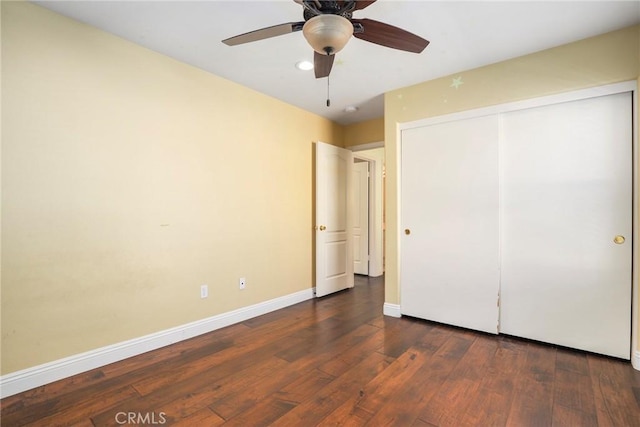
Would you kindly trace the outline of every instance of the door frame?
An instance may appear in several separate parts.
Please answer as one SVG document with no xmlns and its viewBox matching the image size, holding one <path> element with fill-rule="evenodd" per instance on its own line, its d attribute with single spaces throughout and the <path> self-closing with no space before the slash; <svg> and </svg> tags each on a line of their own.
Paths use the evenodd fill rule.
<svg viewBox="0 0 640 427">
<path fill-rule="evenodd" d="M 369 277 L 377 277 L 384 274 L 384 208 L 383 186 L 384 164 L 380 160 L 367 155 L 361 151 L 379 148 L 384 148 L 384 141 L 369 143 L 346 148 L 353 151 L 353 157 L 369 162 L 370 177 L 369 178 Z"/>
<path fill-rule="evenodd" d="M 638 80 L 628 81 L 541 97 L 507 103 L 438 116 L 397 124 L 396 129 L 396 139 L 398 143 L 396 149 L 398 173 L 397 182 L 397 192 L 398 196 L 397 205 L 398 218 L 402 218 L 401 170 L 402 134 L 403 130 L 459 120 L 520 110 L 596 97 L 628 92 L 632 92 L 633 111 L 632 122 L 633 129 L 632 133 L 633 169 L 632 174 L 633 198 L 632 202 L 633 210 L 632 216 L 633 238 L 634 243 L 639 241 L 640 230 L 639 201 L 636 193 L 640 187 L 640 174 L 638 163 L 640 157 L 638 150 Z M 636 370 L 640 370 L 640 344 L 638 340 L 638 325 L 639 317 L 638 308 L 640 268 L 640 261 L 634 244 L 632 248 L 632 268 L 631 347 L 631 363 Z M 397 256 L 398 270 L 401 269 L 401 255 L 402 251 L 401 240 L 403 224 L 398 220 L 396 232 Z M 402 303 L 402 284 L 399 283 L 400 306 Z M 402 273 L 398 271 L 399 279 Z"/>
</svg>

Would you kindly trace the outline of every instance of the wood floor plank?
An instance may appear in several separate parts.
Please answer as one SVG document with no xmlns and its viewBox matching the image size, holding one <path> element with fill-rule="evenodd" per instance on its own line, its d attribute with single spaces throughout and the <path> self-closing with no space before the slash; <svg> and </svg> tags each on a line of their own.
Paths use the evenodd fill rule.
<svg viewBox="0 0 640 427">
<path fill-rule="evenodd" d="M 54 398 L 77 390 L 84 387 L 92 387 L 101 382 L 106 377 L 101 369 L 95 369 L 62 380 L 53 382 L 13 396 L 8 397 L 2 400 L 2 412 L 5 416 L 17 411 L 23 411 L 29 407 Z"/>
<path fill-rule="evenodd" d="M 379 313 L 367 323 L 378 328 L 384 328 L 385 326 L 385 320 L 389 319 L 390 317 L 389 316 L 385 316 L 380 313 Z"/>
<path fill-rule="evenodd" d="M 556 360 L 556 348 L 535 343 L 529 343 L 525 366 L 518 376 L 512 404 L 507 421 L 507 425 L 518 426 L 551 425 L 554 396 L 554 384 Z"/>
<path fill-rule="evenodd" d="M 628 364 L 623 365 L 617 361 L 609 358 L 594 355 L 587 357 L 591 368 L 591 377 L 597 415 L 599 425 L 628 426 L 640 425 L 640 408 L 633 392 L 633 387 L 638 385 L 639 380 L 636 372 Z"/>
<path fill-rule="evenodd" d="M 461 421 L 461 425 L 481 425 L 500 426 L 505 425 L 513 399 L 517 375 L 524 365 L 526 358 L 526 343 L 503 337 L 496 337 L 497 348 L 490 363 L 485 367 L 484 374 L 478 390 Z"/>
<path fill-rule="evenodd" d="M 590 370 L 587 358 L 587 353 L 564 348 L 558 348 L 556 352 L 556 369 L 575 373 L 583 375 L 590 375 Z"/>
<path fill-rule="evenodd" d="M 376 345 L 377 341 L 376 336 L 380 330 L 367 324 L 363 324 L 352 330 L 347 329 L 343 330 L 341 334 L 335 334 L 334 340 L 326 343 L 326 345 L 321 347 L 315 347 L 313 351 L 300 355 L 298 359 L 292 362 L 291 368 L 295 369 L 308 371 L 317 367 L 322 370 L 326 369 L 329 362 L 341 356 L 341 364 L 343 369 L 335 373 L 324 371 L 335 376 L 340 375 L 348 370 L 369 356 L 370 351 L 364 351 L 368 348 L 360 348 L 360 343 L 364 342 L 368 344 L 369 348 Z"/>
<path fill-rule="evenodd" d="M 175 421 L 171 423 L 171 427 L 185 427 L 202 426 L 213 427 L 221 425 L 225 423 L 225 420 L 216 414 L 208 408 L 204 408 L 186 417 Z"/>
<path fill-rule="evenodd" d="M 212 410 L 227 420 L 239 415 L 253 407 L 261 401 L 266 399 L 288 384 L 301 377 L 304 374 L 292 367 L 287 367 L 279 375 L 275 376 L 266 371 L 264 376 L 258 378 L 252 377 L 250 383 L 243 386 L 239 389 L 208 406 Z"/>
<path fill-rule="evenodd" d="M 287 385 L 273 395 L 273 398 L 284 402 L 288 402 L 294 404 L 294 406 L 310 398 L 334 380 L 336 376 L 330 374 L 321 369 L 312 369 L 310 372 Z"/>
<path fill-rule="evenodd" d="M 458 328 L 451 327 L 446 325 L 431 323 L 431 329 L 426 333 L 417 339 L 413 346 L 418 348 L 424 352 L 432 355 L 439 351 L 447 341 L 451 338 L 453 334 L 458 332 Z"/>
<path fill-rule="evenodd" d="M 107 393 L 97 393 L 84 401 L 78 402 L 71 406 L 53 411 L 51 415 L 40 419 L 26 425 L 33 427 L 39 426 L 64 425 L 75 426 L 85 424 L 92 425 L 89 421 L 91 416 L 102 409 L 119 403 L 137 397 L 137 393 L 130 386 L 126 386 L 114 391 L 109 390 Z M 23 417 L 22 422 L 27 421 Z M 11 420 L 6 420 L 6 422 L 11 422 Z"/>
<path fill-rule="evenodd" d="M 425 322 L 421 320 L 410 318 L 403 318 L 399 319 L 393 319 L 397 322 L 390 321 L 388 325 L 384 330 L 385 332 L 383 348 L 380 351 L 384 354 L 393 357 L 398 357 L 403 353 L 433 327 L 430 323 Z M 402 333 L 397 330 L 402 328 Z"/>
<path fill-rule="evenodd" d="M 224 402 L 235 401 L 239 410 L 249 404 L 254 403 L 252 399 L 261 384 L 273 378 L 283 381 L 286 376 L 282 375 L 274 377 L 272 372 L 288 371 L 288 363 L 277 358 L 270 358 L 267 364 L 260 361 L 254 366 L 249 369 L 243 370 L 215 381 L 204 387 L 188 394 L 177 400 L 170 401 L 163 405 L 167 413 L 176 418 L 181 418 L 207 406 L 224 419 L 228 420 L 230 416 L 218 410 L 214 403 L 221 406 Z M 187 383 L 184 390 L 196 388 Z M 293 372 L 288 375 L 297 375 Z M 292 381 L 290 379 L 284 383 Z"/>
<path fill-rule="evenodd" d="M 405 381 L 396 378 L 398 369 L 403 365 L 396 360 L 391 366 L 369 382 L 358 396 L 353 396 L 345 402 L 322 421 L 320 425 L 364 425 L 393 395 L 393 389 L 398 393 L 397 386 Z M 419 353 L 425 359 L 432 357 L 451 335 L 450 329 L 440 325 L 430 324 L 428 328 L 423 328 L 423 334 L 414 343 L 414 347 L 410 348 L 402 355 L 411 357 L 414 353 Z M 405 329 L 404 325 L 415 324 L 415 319 L 403 319 L 387 318 L 384 323 L 384 335 L 402 334 Z M 384 353 L 390 349 L 383 346 L 380 351 Z M 367 403 L 368 399 L 373 399 L 376 401 Z M 415 363 L 417 369 L 421 364 Z M 385 392 L 384 387 L 389 387 Z M 388 380 L 391 384 L 386 384 Z"/>
<path fill-rule="evenodd" d="M 556 355 L 556 373 L 554 383 L 554 402 L 552 418 L 554 426 L 597 426 L 597 412 L 586 353 L 565 349 L 558 349 Z"/>
<path fill-rule="evenodd" d="M 376 412 L 369 422 L 373 425 L 410 425 L 418 418 L 425 419 L 419 416 L 423 408 L 440 389 L 442 385 L 454 369 L 473 342 L 465 337 L 451 334 L 431 357 L 424 363 L 410 382 L 406 382 L 402 393 L 394 395 L 380 408 Z"/>
<path fill-rule="evenodd" d="M 436 426 L 418 418 L 410 425 L 413 427 L 438 427 Z"/>
<path fill-rule="evenodd" d="M 225 426 L 232 427 L 230 426 L 244 427 L 256 425 L 263 426 L 268 426 L 294 408 L 295 408 L 296 404 L 284 401 L 271 397 L 267 397 L 259 402 L 255 405 L 232 418 L 225 423 Z M 260 419 L 259 423 L 255 422 Z"/>
<path fill-rule="evenodd" d="M 479 335 L 472 343 L 459 362 L 454 370 L 443 383 L 438 392 L 423 409 L 420 415 L 421 419 L 430 423 L 438 425 L 447 425 L 456 426 L 461 424 L 469 408 L 478 394 L 487 367 L 492 361 L 497 349 L 497 340 Z"/>
<path fill-rule="evenodd" d="M 414 374 L 413 369 L 421 369 L 424 364 L 443 346 L 450 335 L 443 328 L 433 327 L 424 329 L 424 333 L 419 339 L 415 341 L 415 347 L 411 347 L 397 359 L 390 367 L 367 384 L 363 391 L 363 395 L 358 401 L 358 407 L 372 415 L 376 413 L 390 397 L 396 393 L 392 392 L 405 382 L 398 377 L 404 374 L 402 371 L 408 366 L 412 366 L 411 375 L 404 375 L 406 381 L 410 381 Z M 411 365 L 402 363 L 402 357 L 409 357 Z M 425 341 L 436 345 L 428 347 L 421 345 Z M 415 355 L 421 356 L 416 364 L 415 362 Z M 396 322 L 400 328 L 403 322 Z"/>
<path fill-rule="evenodd" d="M 562 369 L 556 369 L 556 376 L 554 382 L 554 406 L 560 405 L 567 408 L 571 408 L 577 411 L 594 414 L 596 414 L 594 396 L 590 376 Z"/>
<path fill-rule="evenodd" d="M 586 413 L 577 409 L 557 404 L 553 406 L 552 423 L 553 427 L 573 427 L 577 426 L 584 427 L 588 427 L 597 426 L 598 424 L 597 418 L 595 414 Z"/>
<path fill-rule="evenodd" d="M 351 420 L 351 424 L 364 423 L 395 393 L 408 382 L 429 357 L 414 349 L 409 349 L 396 359 L 383 371 L 363 387 L 358 394 L 354 394 L 322 420 L 321 425 L 342 425 L 347 423 Z"/>
<path fill-rule="evenodd" d="M 334 376 L 338 376 L 366 358 L 371 353 L 375 351 L 381 347 L 384 334 L 383 331 L 370 325 L 365 325 L 367 329 L 367 335 L 363 334 L 359 335 L 353 339 L 348 347 L 331 357 L 325 362 L 319 365 L 319 369 L 326 373 Z M 369 336 L 368 332 L 372 332 Z"/>
<path fill-rule="evenodd" d="M 351 396 L 358 395 L 364 385 L 389 366 L 393 359 L 376 352 L 371 354 L 364 360 L 318 391 L 315 395 L 301 403 L 273 423 L 273 425 L 285 427 L 294 426 L 312 426 L 318 423 Z"/>
<path fill-rule="evenodd" d="M 291 362 L 321 350 L 351 329 L 350 327 L 337 318 L 331 318 L 313 324 L 306 328 L 300 330 L 296 333 L 291 335 L 291 339 L 296 339 L 297 343 L 277 353 L 276 356 Z M 359 322 L 355 327 L 362 325 Z"/>
<path fill-rule="evenodd" d="M 507 423 L 507 418 L 512 401 L 512 397 L 495 391 L 487 391 L 479 390 L 476 396 L 471 398 L 472 401 L 468 407 L 464 415 L 462 415 L 458 423 L 459 426 L 505 426 Z"/>
<path fill-rule="evenodd" d="M 384 371 L 364 386 L 358 398 L 356 405 L 359 409 L 373 415 L 407 383 L 411 381 L 416 372 L 424 365 L 431 355 L 426 354 L 416 349 L 410 348 L 399 357 Z"/>
</svg>

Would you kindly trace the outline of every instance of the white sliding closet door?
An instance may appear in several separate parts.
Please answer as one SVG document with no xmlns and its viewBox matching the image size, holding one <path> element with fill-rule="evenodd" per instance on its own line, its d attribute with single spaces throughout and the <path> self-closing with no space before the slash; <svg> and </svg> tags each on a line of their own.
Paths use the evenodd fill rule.
<svg viewBox="0 0 640 427">
<path fill-rule="evenodd" d="M 632 100 L 630 92 L 512 112 L 502 115 L 502 268 L 500 332 L 628 359 L 630 354 L 632 230 Z"/>
<path fill-rule="evenodd" d="M 498 312 L 497 301 L 499 288 L 498 167 L 498 116 L 488 116 L 418 128 L 402 130 L 401 222 L 402 226 L 401 259 L 401 313 L 445 323 L 497 334 Z"/>
</svg>

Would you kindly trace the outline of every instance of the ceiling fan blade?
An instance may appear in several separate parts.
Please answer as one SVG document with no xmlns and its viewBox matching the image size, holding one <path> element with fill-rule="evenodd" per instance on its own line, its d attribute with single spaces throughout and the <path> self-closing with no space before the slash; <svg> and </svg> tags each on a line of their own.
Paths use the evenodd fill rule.
<svg viewBox="0 0 640 427">
<path fill-rule="evenodd" d="M 328 77 L 331 71 L 335 56 L 333 55 L 323 55 L 319 53 L 314 51 L 314 67 L 315 77 L 318 78 Z"/>
<path fill-rule="evenodd" d="M 222 42 L 229 46 L 233 46 L 256 41 L 273 37 L 290 33 L 301 30 L 305 22 L 301 21 L 302 22 L 292 22 L 273 26 L 264 28 L 239 35 L 223 40 Z"/>
<path fill-rule="evenodd" d="M 417 53 L 422 52 L 430 42 L 421 37 L 400 28 L 381 22 L 369 19 L 352 19 L 353 24 L 361 24 L 365 31 L 352 34 L 355 37 L 373 43 L 392 48 Z"/>
</svg>

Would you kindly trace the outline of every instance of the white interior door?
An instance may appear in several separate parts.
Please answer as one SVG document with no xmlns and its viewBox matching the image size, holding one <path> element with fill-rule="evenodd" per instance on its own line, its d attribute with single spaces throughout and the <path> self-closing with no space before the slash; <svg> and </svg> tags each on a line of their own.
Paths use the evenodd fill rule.
<svg viewBox="0 0 640 427">
<path fill-rule="evenodd" d="M 352 177 L 353 156 L 351 151 L 327 144 L 319 142 L 315 144 L 316 150 L 316 261 L 316 296 L 320 297 L 334 292 L 354 286 L 353 267 L 353 254 L 351 233 Z"/>
<path fill-rule="evenodd" d="M 353 224 L 353 252 L 354 274 L 369 275 L 369 162 L 365 161 L 356 162 L 353 166 L 354 203 Z"/>
<path fill-rule="evenodd" d="M 618 94 L 507 113 L 503 117 L 502 272 L 500 331 L 509 334 L 628 359 L 630 355 L 632 231 L 632 101 L 630 93 Z M 625 242 L 614 243 L 615 236 L 624 236 Z"/>
<path fill-rule="evenodd" d="M 401 313 L 422 318 L 497 334 L 498 326 L 499 253 L 498 116 L 487 116 L 411 129 L 402 130 L 401 220 L 402 227 L 401 254 Z"/>
</svg>

